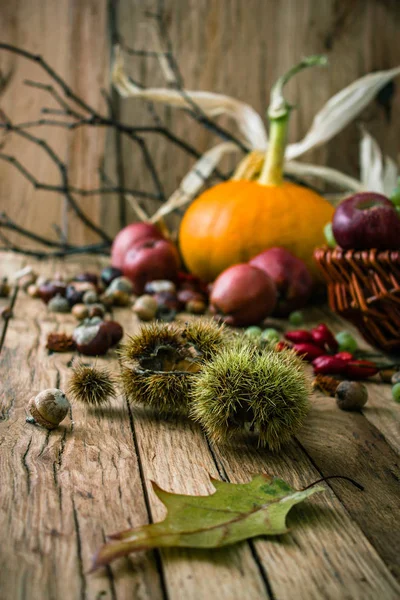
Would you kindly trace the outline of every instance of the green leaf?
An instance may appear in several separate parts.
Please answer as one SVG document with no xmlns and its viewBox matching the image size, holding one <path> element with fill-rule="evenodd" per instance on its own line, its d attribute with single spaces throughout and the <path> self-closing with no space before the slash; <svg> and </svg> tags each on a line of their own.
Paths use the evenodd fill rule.
<svg viewBox="0 0 400 600">
<path fill-rule="evenodd" d="M 116 558 L 133 552 L 146 550 L 157 547 L 168 547 L 173 546 L 203 548 L 216 548 L 261 535 L 275 535 L 287 533 L 286 517 L 291 507 L 325 488 L 321 486 L 315 486 L 298 492 L 281 479 L 261 474 L 254 477 L 251 482 L 244 484 L 234 484 L 211 479 L 217 492 L 207 496 L 193 496 L 174 494 L 163 490 L 152 481 L 152 486 L 157 496 L 169 510 L 164 521 L 131 529 L 110 536 L 110 541 L 101 547 L 94 559 L 93 569 L 109 563 Z"/>
</svg>

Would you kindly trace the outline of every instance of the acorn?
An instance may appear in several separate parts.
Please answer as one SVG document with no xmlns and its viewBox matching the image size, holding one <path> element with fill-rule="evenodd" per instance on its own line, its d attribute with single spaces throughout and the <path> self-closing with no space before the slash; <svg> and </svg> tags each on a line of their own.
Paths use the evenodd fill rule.
<svg viewBox="0 0 400 600">
<path fill-rule="evenodd" d="M 69 313 L 70 311 L 70 305 L 67 299 L 61 295 L 57 294 L 57 295 L 50 299 L 47 306 L 48 306 L 48 310 L 51 312 L 62 313 Z"/>
<path fill-rule="evenodd" d="M 87 306 L 85 304 L 81 303 L 77 303 L 72 307 L 71 311 L 73 315 L 74 316 L 79 320 L 83 320 L 87 318 L 89 315 L 89 310 Z"/>
<path fill-rule="evenodd" d="M 115 383 L 115 379 L 107 369 L 86 365 L 79 363 L 73 366 L 72 373 L 68 386 L 68 392 L 74 399 L 87 405 L 96 406 L 100 406 L 116 396 Z"/>
<path fill-rule="evenodd" d="M 140 404 L 151 408 L 159 415 L 189 414 L 189 390 L 194 378 L 201 368 L 201 364 L 193 349 L 187 345 L 178 328 L 162 323 L 153 323 L 149 325 L 144 325 L 139 333 L 129 338 L 121 350 L 121 380 L 126 397 L 130 402 Z"/>
<path fill-rule="evenodd" d="M 123 336 L 124 332 L 122 327 L 118 322 L 109 320 L 111 321 L 104 321 L 103 328 L 107 330 L 109 333 L 111 337 L 111 346 L 113 346 L 119 343 Z"/>
<path fill-rule="evenodd" d="M 82 300 L 84 304 L 93 304 L 98 303 L 99 299 L 98 294 L 93 290 L 87 290 L 83 295 L 83 296 Z"/>
<path fill-rule="evenodd" d="M 66 396 L 60 389 L 55 388 L 51 388 L 42 391 L 35 397 L 31 398 L 29 402 L 28 407 L 31 417 L 27 417 L 27 422 L 29 422 L 40 425 L 50 430 L 55 429 L 63 420 L 67 415 L 70 408 L 70 405 Z"/>
<path fill-rule="evenodd" d="M 135 302 L 133 306 L 133 310 L 140 319 L 144 321 L 149 321 L 155 318 L 157 312 L 158 306 L 156 299 L 150 295 L 146 294 L 139 297 Z"/>
<path fill-rule="evenodd" d="M 133 293 L 133 286 L 131 281 L 125 277 L 116 277 L 111 283 L 106 290 L 105 294 L 108 294 L 117 291 L 121 291 L 126 293 L 130 295 Z"/>
<path fill-rule="evenodd" d="M 123 276 L 123 272 L 119 269 L 115 267 L 111 266 L 104 268 L 101 273 L 101 280 L 104 285 L 106 288 L 111 284 L 113 280 L 119 277 Z"/>
<path fill-rule="evenodd" d="M 303 423 L 309 409 L 309 397 L 310 387 L 301 360 L 291 350 L 284 350 L 278 353 L 273 350 L 262 351 L 253 344 L 239 341 L 226 346 L 219 351 L 212 360 L 204 364 L 203 368 L 194 380 L 190 391 L 191 397 L 191 407 L 190 416 L 200 423 L 210 438 L 217 442 L 224 442 L 243 433 L 253 432 L 257 439 L 259 446 L 266 446 L 272 450 L 278 450 L 295 435 Z"/>
<path fill-rule="evenodd" d="M 368 401 L 368 390 L 365 384 L 357 381 L 341 381 L 337 387 L 335 395 L 337 404 L 341 410 L 354 411 L 361 410 Z"/>
<path fill-rule="evenodd" d="M 112 341 L 110 332 L 108 330 L 104 325 L 104 321 L 98 321 L 94 319 L 89 319 L 82 322 L 73 332 L 73 339 L 76 345 L 78 351 L 85 355 L 94 356 L 104 355 L 111 346 Z"/>
<path fill-rule="evenodd" d="M 1 280 L 0 285 L 0 298 L 6 298 L 9 296 L 11 289 L 6 277 L 5 277 Z"/>
<path fill-rule="evenodd" d="M 131 298 L 130 294 L 122 290 L 116 290 L 112 292 L 111 296 L 113 301 L 113 305 L 116 306 L 122 307 L 127 306 L 129 306 L 131 302 Z"/>
</svg>

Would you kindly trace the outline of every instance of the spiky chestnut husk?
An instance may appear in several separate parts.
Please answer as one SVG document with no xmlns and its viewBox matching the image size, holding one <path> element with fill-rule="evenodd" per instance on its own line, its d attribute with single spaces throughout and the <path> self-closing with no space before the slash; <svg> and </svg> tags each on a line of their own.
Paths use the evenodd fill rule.
<svg viewBox="0 0 400 600">
<path fill-rule="evenodd" d="M 74 399 L 88 405 L 96 407 L 105 403 L 110 399 L 116 397 L 115 383 L 115 379 L 107 369 L 79 363 L 73 366 L 73 371 L 68 386 L 68 392 Z"/>
<path fill-rule="evenodd" d="M 309 408 L 308 399 L 310 388 L 301 360 L 290 350 L 285 350 L 278 353 L 272 350 L 261 350 L 252 344 L 244 344 L 242 340 L 237 343 L 222 349 L 213 360 L 206 364 L 195 380 L 191 393 L 191 417 L 200 423 L 211 438 L 217 442 L 224 441 L 244 431 L 253 431 L 258 437 L 259 446 L 268 446 L 271 450 L 277 450 L 293 436 L 302 425 Z"/>
<path fill-rule="evenodd" d="M 187 415 L 189 408 L 189 391 L 196 373 L 201 367 L 196 351 L 187 345 L 178 328 L 169 324 L 156 322 L 142 327 L 139 333 L 129 338 L 126 344 L 122 346 L 120 353 L 121 365 L 121 380 L 127 399 L 131 402 L 150 407 L 157 413 L 164 416 L 179 414 Z"/>
<path fill-rule="evenodd" d="M 181 334 L 185 341 L 199 353 L 203 361 L 208 361 L 226 344 L 234 340 L 235 334 L 223 324 L 217 324 L 214 320 L 208 319 L 196 319 L 185 324 Z"/>
</svg>

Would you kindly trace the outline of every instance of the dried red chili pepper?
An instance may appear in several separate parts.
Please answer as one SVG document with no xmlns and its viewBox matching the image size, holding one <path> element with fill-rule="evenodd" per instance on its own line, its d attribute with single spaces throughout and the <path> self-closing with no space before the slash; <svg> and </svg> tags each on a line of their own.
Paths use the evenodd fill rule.
<svg viewBox="0 0 400 600">
<path fill-rule="evenodd" d="M 339 348 L 339 345 L 334 336 L 331 330 L 324 324 L 319 324 L 318 326 L 312 329 L 311 333 L 314 342 L 325 347 L 332 352 L 337 352 Z"/>
<path fill-rule="evenodd" d="M 341 358 L 333 356 L 324 355 L 317 358 L 312 362 L 315 374 L 319 374 L 340 375 L 346 373 L 347 362 Z"/>
<path fill-rule="evenodd" d="M 347 362 L 354 360 L 354 355 L 349 352 L 342 351 L 344 352 L 340 352 L 334 355 L 335 357 L 340 358 L 346 361 Z"/>
<path fill-rule="evenodd" d="M 305 361 L 311 362 L 315 359 L 325 354 L 324 350 L 318 346 L 310 343 L 297 343 L 299 344 L 294 344 L 293 348 L 299 356 L 300 355 Z"/>
<path fill-rule="evenodd" d="M 300 330 L 295 330 L 286 332 L 285 334 L 285 338 L 290 341 L 296 344 L 307 343 L 313 343 L 313 339 L 311 334 L 310 332 L 305 330 L 299 329 Z"/>
<path fill-rule="evenodd" d="M 346 376 L 351 380 L 367 379 L 367 378 L 371 377 L 379 372 L 379 368 L 372 362 L 367 360 L 353 360 L 346 363 Z"/>
</svg>

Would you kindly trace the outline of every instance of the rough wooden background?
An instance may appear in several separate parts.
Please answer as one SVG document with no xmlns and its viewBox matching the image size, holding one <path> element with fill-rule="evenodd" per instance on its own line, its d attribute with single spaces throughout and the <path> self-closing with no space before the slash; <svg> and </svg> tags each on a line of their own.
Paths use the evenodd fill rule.
<svg viewBox="0 0 400 600">
<path fill-rule="evenodd" d="M 276 77 L 305 54 L 325 52 L 331 61 L 328 69 L 305 73 L 290 84 L 289 95 L 299 108 L 293 114 L 290 136 L 292 140 L 299 139 L 307 130 L 315 113 L 331 95 L 358 77 L 372 70 L 386 69 L 400 64 L 400 48 L 396 37 L 400 24 L 400 3 L 396 0 L 232 0 L 164 0 L 165 12 L 176 55 L 188 88 L 222 92 L 244 100 L 264 114 L 270 85 Z M 112 33 L 117 29 L 129 45 L 138 49 L 149 48 L 149 34 L 145 24 L 144 10 L 155 7 L 157 0 L 22 0 L 0 3 L 0 39 L 43 55 L 76 91 L 98 108 L 105 106 L 99 90 L 108 83 Z M 361 121 L 377 139 L 385 152 L 397 159 L 400 133 L 400 85 L 396 80 L 364 112 L 359 119 L 325 147 L 311 152 L 306 159 L 338 168 L 357 176 L 359 128 Z M 0 162 L 0 207 L 21 224 L 49 236 L 54 236 L 53 223 L 68 225 L 69 239 L 74 242 L 93 241 L 93 236 L 65 212 L 63 200 L 51 193 L 36 191 L 11 165 Z M 71 164 L 74 182 L 81 187 L 94 187 L 97 182 L 97 167 L 104 154 L 110 174 L 115 171 L 115 137 L 98 128 L 90 131 L 67 132 L 63 130 L 40 131 Z M 0 68 L 3 75 L 13 68 L 14 74 L 11 83 L 0 96 L 0 106 L 16 121 L 35 119 L 46 102 L 45 93 L 22 86 L 24 78 L 45 80 L 45 76 L 26 61 L 0 52 Z M 158 137 L 150 145 L 167 193 L 172 191 L 189 167 L 191 159 Z M 7 136 L 6 151 L 16 153 L 25 166 L 51 183 L 55 176 L 46 158 L 24 141 L 11 139 Z M 113 234 L 119 227 L 118 197 L 82 199 L 82 205 L 91 217 Z M 165 110 L 162 115 L 175 131 L 202 150 L 210 146 L 212 136 L 181 114 L 177 115 Z M 149 186 L 136 149 L 125 141 L 122 147 L 122 170 L 126 184 Z M 153 58 L 131 58 L 128 63 L 131 75 L 146 84 L 162 84 L 161 72 Z M 139 101 L 115 99 L 115 107 L 126 121 L 145 124 L 149 118 Z"/>
</svg>

